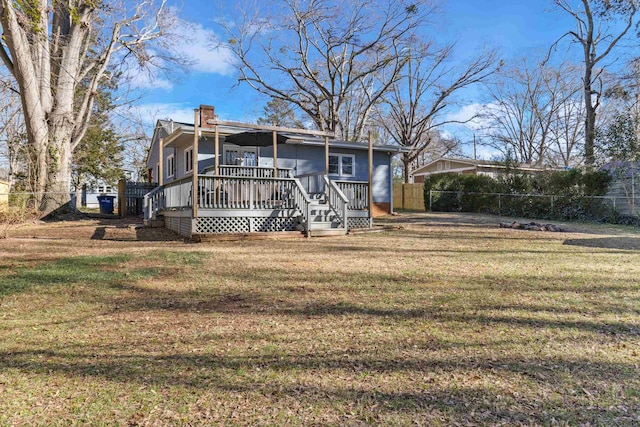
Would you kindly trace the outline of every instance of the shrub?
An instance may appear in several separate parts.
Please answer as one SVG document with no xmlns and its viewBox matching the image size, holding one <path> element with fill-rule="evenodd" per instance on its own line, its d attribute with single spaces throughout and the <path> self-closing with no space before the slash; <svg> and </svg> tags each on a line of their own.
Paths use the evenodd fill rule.
<svg viewBox="0 0 640 427">
<path fill-rule="evenodd" d="M 425 210 L 443 211 L 474 212 L 479 213 L 497 213 L 502 215 L 543 219 L 576 220 L 584 221 L 633 223 L 632 219 L 618 215 L 608 200 L 596 198 L 605 194 L 612 179 L 607 171 L 590 171 L 578 169 L 563 171 L 554 171 L 531 175 L 510 173 L 503 175 L 496 179 L 483 175 L 465 175 L 447 174 L 433 175 L 424 181 Z"/>
<path fill-rule="evenodd" d="M 10 228 L 16 225 L 38 217 L 37 213 L 21 207 L 9 206 L 3 205 L 5 206 L 0 206 L 0 239 L 5 239 Z"/>
</svg>

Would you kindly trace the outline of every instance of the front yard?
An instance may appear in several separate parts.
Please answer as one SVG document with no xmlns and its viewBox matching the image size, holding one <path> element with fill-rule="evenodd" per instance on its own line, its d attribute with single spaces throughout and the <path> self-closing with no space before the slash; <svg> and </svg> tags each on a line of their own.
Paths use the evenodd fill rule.
<svg viewBox="0 0 640 427">
<path fill-rule="evenodd" d="M 30 225 L 13 230 L 9 239 L 0 240 L 0 425 L 200 425 L 223 424 L 254 425 L 476 425 L 637 425 L 640 421 L 640 232 L 620 227 L 576 226 L 576 233 L 541 233 L 497 228 L 498 218 L 467 215 L 418 214 L 387 220 L 400 227 L 391 231 L 334 238 L 240 241 L 187 244 L 173 236 L 89 221 Z"/>
</svg>

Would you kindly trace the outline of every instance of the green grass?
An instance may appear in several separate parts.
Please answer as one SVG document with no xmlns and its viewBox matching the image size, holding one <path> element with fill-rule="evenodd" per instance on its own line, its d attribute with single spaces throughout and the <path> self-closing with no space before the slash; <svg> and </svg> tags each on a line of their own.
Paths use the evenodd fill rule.
<svg viewBox="0 0 640 427">
<path fill-rule="evenodd" d="M 640 421 L 640 252 L 623 248 L 638 235 L 532 233 L 475 226 L 470 215 L 444 225 L 441 216 L 426 217 L 431 221 L 411 224 L 395 231 L 333 239 L 223 242 L 198 245 L 160 242 L 0 241 L 0 425 L 359 425 L 366 424 L 395 425 L 637 425 Z"/>
</svg>

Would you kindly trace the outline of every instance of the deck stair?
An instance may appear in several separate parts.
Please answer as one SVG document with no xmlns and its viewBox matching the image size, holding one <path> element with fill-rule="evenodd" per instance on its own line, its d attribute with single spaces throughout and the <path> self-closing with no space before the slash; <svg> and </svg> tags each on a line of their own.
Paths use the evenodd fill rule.
<svg viewBox="0 0 640 427">
<path fill-rule="evenodd" d="M 309 233 L 310 237 L 329 236 L 346 235 L 346 230 L 336 221 L 336 217 L 331 208 L 323 196 L 319 195 L 314 197 L 313 196 L 310 206 L 310 210 Z"/>
</svg>

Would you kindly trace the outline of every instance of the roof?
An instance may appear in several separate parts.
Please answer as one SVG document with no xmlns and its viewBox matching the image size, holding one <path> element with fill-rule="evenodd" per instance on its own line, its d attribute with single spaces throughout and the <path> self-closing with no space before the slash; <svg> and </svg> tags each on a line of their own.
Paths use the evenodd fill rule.
<svg viewBox="0 0 640 427">
<path fill-rule="evenodd" d="M 440 157 L 415 170 L 412 175 L 417 176 L 429 174 L 428 169 L 439 161 L 447 161 L 467 164 L 471 167 L 493 169 L 506 169 L 504 162 L 490 160 L 476 159 L 458 158 Z M 514 169 L 521 171 L 527 171 L 536 172 L 546 170 L 545 168 L 535 167 L 528 164 L 522 164 L 511 167 Z M 439 170 L 438 173 L 446 173 L 452 170 Z"/>
<path fill-rule="evenodd" d="M 315 146 L 324 146 L 326 138 L 319 136 L 325 132 L 300 129 L 297 133 L 295 129 L 280 128 L 233 122 L 220 122 L 218 129 L 220 135 L 224 137 L 226 142 L 247 146 L 271 146 L 273 142 L 273 132 L 276 131 L 279 144 L 285 143 Z M 177 122 L 170 120 L 157 120 L 156 131 L 161 129 L 165 135 L 165 146 L 182 135 L 193 135 L 195 125 L 188 123 Z M 368 143 L 329 139 L 329 147 L 357 150 L 368 150 Z M 393 153 L 408 152 L 407 147 L 379 144 L 374 144 L 372 150 Z M 215 130 L 209 127 L 199 127 L 200 134 L 211 136 Z M 152 147 L 159 138 L 152 139 Z"/>
</svg>

